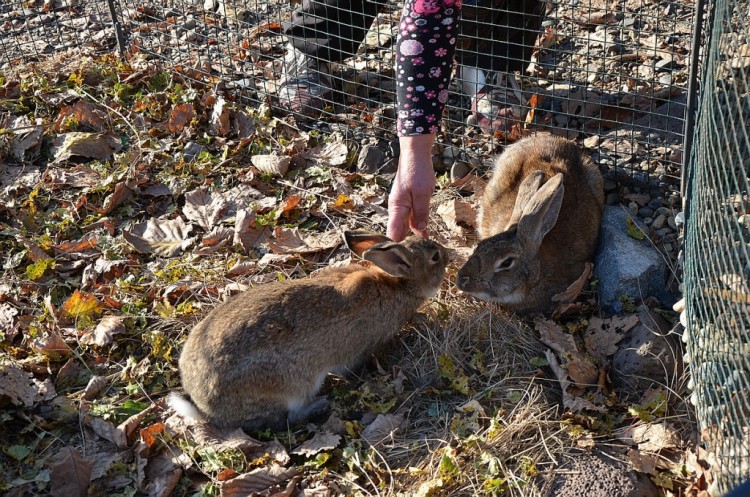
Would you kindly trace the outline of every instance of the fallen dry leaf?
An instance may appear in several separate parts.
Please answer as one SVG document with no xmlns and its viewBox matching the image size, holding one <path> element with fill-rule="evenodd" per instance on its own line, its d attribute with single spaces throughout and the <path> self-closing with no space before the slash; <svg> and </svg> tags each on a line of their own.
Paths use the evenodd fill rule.
<svg viewBox="0 0 750 497">
<path fill-rule="evenodd" d="M 32 407 L 47 395 L 48 389 L 46 385 L 33 378 L 32 374 L 23 370 L 18 366 L 12 363 L 3 361 L 0 365 L 0 400 L 8 399 L 11 404 L 20 407 Z"/>
<path fill-rule="evenodd" d="M 252 471 L 238 476 L 232 479 L 221 483 L 220 490 L 221 497 L 245 497 L 251 494 L 265 492 L 297 476 L 301 472 L 296 468 L 286 468 L 277 465 L 273 465 L 265 468 L 259 468 Z"/>
<path fill-rule="evenodd" d="M 76 188 L 93 187 L 97 185 L 101 182 L 101 174 L 95 170 L 83 164 L 79 164 L 71 168 L 65 169 L 58 167 L 48 167 L 43 176 L 43 180 L 45 184 L 51 187 L 56 187 L 67 186 Z"/>
<path fill-rule="evenodd" d="M 270 237 L 272 233 L 271 229 L 267 225 L 257 226 L 255 222 L 256 216 L 254 212 L 242 209 L 238 212 L 236 217 L 233 244 L 242 246 L 247 253 L 252 253 L 255 248 L 265 244 Z"/>
<path fill-rule="evenodd" d="M 573 336 L 569 333 L 565 332 L 561 326 L 547 319 L 537 318 L 534 321 L 534 327 L 540 334 L 540 341 L 554 350 L 560 355 L 571 354 L 576 354 L 579 352 Z"/>
<path fill-rule="evenodd" d="M 229 207 L 228 201 L 220 195 L 212 195 L 208 188 L 203 187 L 189 192 L 185 193 L 185 205 L 183 209 L 183 213 L 188 220 L 196 222 L 203 229 L 208 232 L 218 224 Z"/>
<path fill-rule="evenodd" d="M 94 208 L 101 214 L 107 214 L 109 213 L 125 201 L 133 197 L 133 190 L 135 187 L 134 183 L 130 180 L 126 180 L 116 183 L 113 192 L 105 198 L 101 208 Z"/>
<path fill-rule="evenodd" d="M 94 131 L 101 132 L 105 130 L 105 120 L 107 116 L 103 109 L 97 105 L 79 99 L 75 104 L 66 106 L 61 109 L 54 123 L 54 129 L 58 132 L 63 131 L 63 125 L 68 118 L 74 118 L 78 126 L 87 127 Z"/>
<path fill-rule="evenodd" d="M 85 316 L 91 316 L 100 314 L 103 310 L 103 304 L 97 300 L 95 296 L 91 294 L 77 290 L 72 294 L 62 306 L 62 314 L 71 318 L 77 318 Z"/>
<path fill-rule="evenodd" d="M 642 451 L 657 453 L 663 449 L 672 449 L 679 448 L 682 444 L 680 435 L 674 427 L 666 423 L 646 423 L 628 427 L 620 438 L 630 444 L 637 445 L 638 449 Z"/>
<path fill-rule="evenodd" d="M 177 105 L 173 108 L 169 118 L 167 126 L 169 131 L 173 133 L 180 133 L 196 116 L 193 104 L 191 103 L 185 103 Z"/>
<path fill-rule="evenodd" d="M 124 318 L 121 316 L 105 316 L 97 325 L 93 332 L 81 337 L 81 343 L 88 345 L 92 344 L 101 347 L 112 343 L 114 335 L 124 333 L 126 330 L 124 323 Z"/>
<path fill-rule="evenodd" d="M 86 497 L 91 481 L 91 477 L 93 466 L 93 461 L 87 459 L 83 459 L 75 448 L 68 447 L 64 447 L 56 454 L 54 464 L 51 465 L 50 472 L 50 495 L 54 497 Z"/>
<path fill-rule="evenodd" d="M 476 227 L 476 213 L 471 205 L 467 202 L 460 199 L 453 199 L 443 203 L 437 208 L 437 212 L 451 231 L 458 233 L 462 232 L 463 228 L 468 227 Z"/>
<path fill-rule="evenodd" d="M 223 96 L 217 96 L 209 121 L 209 133 L 216 136 L 224 136 L 230 131 L 230 111 Z"/>
<path fill-rule="evenodd" d="M 361 434 L 361 438 L 365 440 L 371 445 L 376 446 L 381 444 L 391 437 L 405 425 L 407 409 L 393 414 L 379 414 L 371 424 L 364 428 Z"/>
<path fill-rule="evenodd" d="M 188 236 L 193 228 L 192 224 L 186 224 L 182 217 L 170 220 L 152 218 L 147 221 L 133 225 L 130 230 L 123 230 L 123 237 L 138 251 L 144 253 L 153 253 L 165 257 L 171 257 L 180 253 L 194 243 L 195 239 Z"/>
<path fill-rule="evenodd" d="M 52 153 L 55 158 L 51 164 L 55 164 L 63 162 L 73 157 L 93 158 L 94 159 L 105 160 L 110 158 L 121 149 L 121 141 L 112 132 L 100 133 L 69 132 L 58 135 L 53 142 Z"/>
<path fill-rule="evenodd" d="M 274 254 L 298 254 L 313 253 L 333 249 L 340 243 L 341 239 L 340 235 L 334 230 L 322 233 L 318 235 L 311 235 L 303 238 L 300 233 L 299 229 L 295 228 L 290 229 L 277 226 L 274 230 L 274 237 L 268 240 L 268 245 Z"/>
<path fill-rule="evenodd" d="M 216 251 L 232 242 L 234 234 L 234 230 L 216 226 L 210 232 L 203 236 L 199 245 L 193 252 L 200 255 L 208 255 L 216 252 Z"/>
<path fill-rule="evenodd" d="M 562 292 L 557 294 L 552 297 L 552 301 L 556 303 L 569 303 L 576 299 L 583 289 L 593 270 L 593 264 L 586 261 L 584 270 L 582 274 Z"/>
<path fill-rule="evenodd" d="M 306 441 L 294 450 L 292 454 L 308 457 L 312 456 L 320 452 L 335 449 L 341 440 L 341 436 L 325 431 L 327 432 L 316 432 L 314 436 L 309 440 Z"/>
<path fill-rule="evenodd" d="M 83 399 L 88 401 L 92 400 L 97 397 L 104 387 L 108 384 L 109 381 L 106 377 L 94 375 L 96 376 L 92 376 L 84 390 L 82 396 Z"/>
<path fill-rule="evenodd" d="M 304 154 L 306 158 L 318 161 L 325 165 L 337 167 L 346 163 L 348 155 L 348 149 L 346 144 L 342 142 L 330 142 L 321 147 L 317 147 Z"/>
<path fill-rule="evenodd" d="M 617 344 L 625 337 L 624 332 L 635 326 L 638 322 L 638 318 L 636 314 L 632 314 L 627 316 L 619 316 L 609 319 L 602 319 L 595 316 L 591 317 L 589 321 L 589 325 L 584 332 L 584 341 L 587 352 L 597 359 L 603 362 L 610 356 L 617 352 L 618 348 Z"/>
<path fill-rule="evenodd" d="M 58 355 L 66 357 L 72 354 L 72 350 L 71 349 L 64 340 L 60 333 L 54 330 L 48 330 L 44 336 L 40 336 L 33 340 L 32 345 L 34 350 L 45 355 Z"/>
<path fill-rule="evenodd" d="M 652 455 L 641 453 L 634 449 L 628 449 L 627 456 L 634 470 L 638 472 L 653 475 L 656 469 L 656 461 Z"/>
<path fill-rule="evenodd" d="M 26 116 L 20 116 L 11 119 L 5 127 L 7 132 L 12 132 L 11 151 L 12 156 L 18 160 L 23 160 L 25 155 L 28 150 L 40 148 L 42 142 L 43 132 L 42 120 L 38 117 L 34 123 Z"/>
<path fill-rule="evenodd" d="M 550 367 L 558 380 L 560 384 L 563 395 L 563 406 L 568 410 L 573 413 L 585 410 L 591 410 L 599 412 L 607 412 L 604 407 L 594 405 L 593 403 L 583 398 L 572 395 L 567 389 L 572 385 L 568 378 L 567 371 L 561 367 L 555 355 L 551 350 L 546 350 L 545 356 Z"/>
<path fill-rule="evenodd" d="M 285 156 L 267 155 L 255 155 L 251 157 L 252 164 L 262 173 L 282 177 L 287 173 L 291 161 L 290 157 Z"/>
</svg>

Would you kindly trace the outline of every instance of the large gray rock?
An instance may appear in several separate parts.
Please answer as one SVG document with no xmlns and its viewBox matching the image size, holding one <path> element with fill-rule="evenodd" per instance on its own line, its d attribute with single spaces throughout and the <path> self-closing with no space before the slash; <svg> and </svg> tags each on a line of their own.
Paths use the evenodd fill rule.
<svg viewBox="0 0 750 497">
<path fill-rule="evenodd" d="M 630 213 L 621 206 L 605 206 L 601 225 L 599 249 L 595 261 L 595 275 L 599 281 L 598 288 L 601 307 L 608 313 L 619 313 L 624 310 L 620 297 L 625 295 L 638 302 L 650 296 L 657 297 L 666 305 L 672 305 L 676 299 L 666 290 L 667 269 L 664 258 L 648 239 L 638 240 L 628 235 L 627 220 L 628 216 L 647 234 L 649 229 L 639 221 L 635 215 Z"/>
<path fill-rule="evenodd" d="M 636 473 L 611 457 L 594 454 L 581 455 L 563 467 L 566 471 L 559 473 L 554 479 L 547 497 L 657 497 L 659 493 L 656 487 L 647 476 Z"/>
<path fill-rule="evenodd" d="M 682 374 L 682 342 L 670 333 L 672 328 L 669 322 L 660 315 L 647 309 L 638 314 L 639 323 L 627 332 L 627 336 L 618 344 L 618 349 L 611 361 L 612 368 L 610 374 L 614 385 L 620 393 L 631 393 L 639 397 L 649 388 L 656 385 L 671 385 L 673 378 L 678 377 Z"/>
</svg>

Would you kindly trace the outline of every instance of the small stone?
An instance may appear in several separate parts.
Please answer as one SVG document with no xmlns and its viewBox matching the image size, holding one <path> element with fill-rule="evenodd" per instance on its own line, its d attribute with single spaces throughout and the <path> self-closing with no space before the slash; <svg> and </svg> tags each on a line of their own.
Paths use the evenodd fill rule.
<svg viewBox="0 0 750 497">
<path fill-rule="evenodd" d="M 667 58 L 669 59 L 661 58 L 655 65 L 655 72 L 661 72 L 670 71 L 676 67 L 677 63 L 673 58 Z"/>
<path fill-rule="evenodd" d="M 371 144 L 362 146 L 358 157 L 357 168 L 359 172 L 371 174 L 376 173 L 383 161 L 385 154 L 380 148 Z"/>
<path fill-rule="evenodd" d="M 660 208 L 663 207 L 662 203 L 657 199 L 652 199 L 648 204 L 648 206 L 655 210 Z"/>
<path fill-rule="evenodd" d="M 450 170 L 450 176 L 452 183 L 467 176 L 471 170 L 470 166 L 464 162 L 455 162 L 452 166 Z"/>
<path fill-rule="evenodd" d="M 672 84 L 672 76 L 670 73 L 666 73 L 659 77 L 659 83 L 663 85 L 668 86 Z"/>
<path fill-rule="evenodd" d="M 655 211 L 651 208 L 646 206 L 645 207 L 641 207 L 638 211 L 639 216 L 643 218 L 649 218 L 653 216 L 654 212 Z"/>
<path fill-rule="evenodd" d="M 620 197 L 618 193 L 617 192 L 607 193 L 605 200 L 605 204 L 608 205 L 615 205 L 619 203 L 620 201 Z"/>
<path fill-rule="evenodd" d="M 663 246 L 664 250 L 669 253 L 673 252 L 673 245 L 670 243 L 665 243 Z"/>
<path fill-rule="evenodd" d="M 668 227 L 663 227 L 665 228 L 657 229 L 654 231 L 654 235 L 659 238 L 663 238 L 664 237 L 668 234 L 670 230 Z"/>
<path fill-rule="evenodd" d="M 670 209 L 666 207 L 660 207 L 656 209 L 656 213 L 659 215 L 669 216 L 671 213 Z"/>
<path fill-rule="evenodd" d="M 661 214 L 655 218 L 651 227 L 656 230 L 663 228 L 667 221 L 667 217 L 665 215 Z"/>
<path fill-rule="evenodd" d="M 667 219 L 667 223 L 668 225 L 671 229 L 676 231 L 677 229 L 677 225 L 674 216 L 669 216 Z"/>
<path fill-rule="evenodd" d="M 633 201 L 631 201 L 630 203 L 629 201 L 628 208 L 634 213 L 638 213 L 639 207 L 637 203 Z"/>
<path fill-rule="evenodd" d="M 653 218 L 649 217 L 645 217 L 643 220 L 644 223 L 648 226 L 650 226 L 653 222 Z"/>
<path fill-rule="evenodd" d="M 443 151 L 443 157 L 446 158 L 458 159 L 461 155 L 461 149 L 457 147 L 453 146 L 446 146 Z"/>
<path fill-rule="evenodd" d="M 612 179 L 608 178 L 604 180 L 604 188 L 605 192 L 610 192 L 616 190 L 617 186 L 617 182 Z"/>
</svg>

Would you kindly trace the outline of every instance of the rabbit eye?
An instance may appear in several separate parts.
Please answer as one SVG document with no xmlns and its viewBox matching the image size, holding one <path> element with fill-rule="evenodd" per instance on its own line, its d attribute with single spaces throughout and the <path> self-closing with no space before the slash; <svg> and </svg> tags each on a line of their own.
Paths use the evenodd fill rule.
<svg viewBox="0 0 750 497">
<path fill-rule="evenodd" d="M 436 263 L 439 262 L 440 258 L 440 252 L 438 251 L 436 251 L 432 257 L 431 260 Z"/>
<path fill-rule="evenodd" d="M 497 272 L 508 269 L 513 265 L 515 261 L 515 257 L 508 257 L 498 262 L 495 266 L 495 272 Z"/>
</svg>

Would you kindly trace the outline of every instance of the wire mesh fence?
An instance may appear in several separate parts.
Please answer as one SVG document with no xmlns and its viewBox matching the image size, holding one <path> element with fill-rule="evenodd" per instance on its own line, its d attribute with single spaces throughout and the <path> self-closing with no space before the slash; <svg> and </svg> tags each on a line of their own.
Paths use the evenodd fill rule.
<svg viewBox="0 0 750 497">
<path fill-rule="evenodd" d="M 750 478 L 750 405 L 747 394 L 750 384 L 750 216 L 750 62 L 750 45 L 748 41 L 748 3 L 731 0 L 715 2 L 702 82 L 701 101 L 690 162 L 686 177 L 686 241 L 685 256 L 686 338 L 694 401 L 703 438 L 714 455 L 718 469 L 715 494 L 723 494 Z"/>
</svg>

